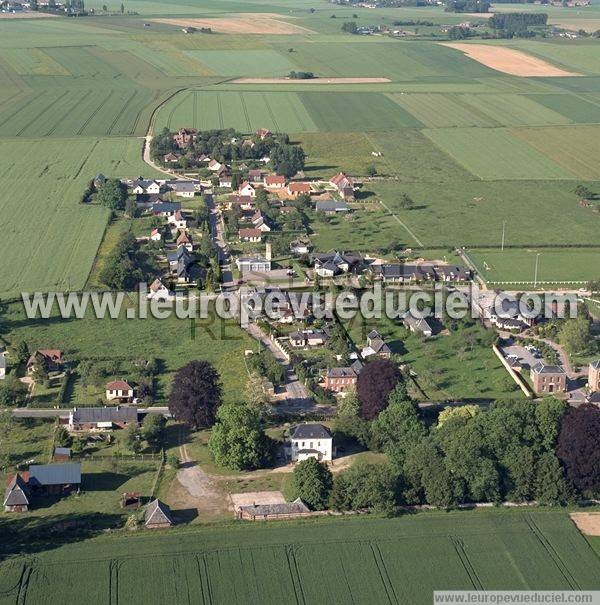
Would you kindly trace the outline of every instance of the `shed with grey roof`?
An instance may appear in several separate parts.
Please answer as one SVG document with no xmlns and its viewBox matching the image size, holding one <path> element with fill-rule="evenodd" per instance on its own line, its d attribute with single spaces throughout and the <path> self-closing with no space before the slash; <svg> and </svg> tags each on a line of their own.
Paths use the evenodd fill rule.
<svg viewBox="0 0 600 605">
<path fill-rule="evenodd" d="M 64 464 L 32 465 L 29 468 L 29 486 L 33 489 L 39 489 L 44 490 L 50 493 L 58 493 L 78 487 L 81 483 L 81 467 L 79 463 L 66 463 Z"/>
<path fill-rule="evenodd" d="M 149 503 L 145 512 L 145 524 L 146 528 L 155 529 L 171 527 L 174 523 L 172 518 L 170 509 L 166 504 L 156 498 L 155 500 Z"/>
</svg>

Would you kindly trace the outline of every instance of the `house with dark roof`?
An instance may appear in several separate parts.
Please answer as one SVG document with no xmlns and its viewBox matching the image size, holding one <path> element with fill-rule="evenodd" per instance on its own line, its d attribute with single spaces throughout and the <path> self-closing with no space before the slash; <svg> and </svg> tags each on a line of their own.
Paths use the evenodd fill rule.
<svg viewBox="0 0 600 605">
<path fill-rule="evenodd" d="M 351 209 L 345 201 L 341 200 L 318 200 L 315 204 L 315 212 L 321 212 L 328 215 L 334 215 L 340 213 L 345 213 L 350 211 Z"/>
<path fill-rule="evenodd" d="M 333 277 L 340 274 L 352 272 L 357 273 L 362 267 L 362 258 L 359 254 L 353 253 L 346 253 L 334 251 L 329 253 L 315 253 L 311 255 L 311 259 L 314 264 L 314 269 L 316 274 L 322 277 Z"/>
<path fill-rule="evenodd" d="M 452 265 L 435 265 L 433 269 L 439 281 L 448 282 L 467 282 L 471 279 L 472 275 L 471 271 L 462 266 Z"/>
<path fill-rule="evenodd" d="M 140 177 L 140 178 L 132 182 L 131 186 L 133 194 L 138 195 L 160 194 L 161 190 L 161 185 L 157 181 L 153 180 L 147 180 Z"/>
<path fill-rule="evenodd" d="M 298 425 L 290 432 L 290 453 L 292 461 L 301 461 L 310 458 L 314 458 L 320 461 L 331 461 L 333 458 L 333 438 L 331 433 L 328 428 L 321 424 L 315 423 L 308 423 Z"/>
<path fill-rule="evenodd" d="M 391 355 L 391 350 L 382 337 L 375 329 L 367 335 L 367 345 L 362 349 L 361 354 L 363 358 L 371 356 L 376 356 L 389 359 Z"/>
<path fill-rule="evenodd" d="M 30 356 L 27 362 L 26 367 L 29 374 L 33 373 L 37 364 L 42 364 L 47 372 L 59 371 L 62 366 L 62 354 L 61 350 L 47 349 L 37 350 Z"/>
<path fill-rule="evenodd" d="M 348 391 L 356 386 L 359 374 L 362 369 L 362 363 L 357 360 L 350 365 L 351 366 L 329 368 L 325 376 L 324 385 L 326 389 L 335 393 L 343 393 Z"/>
<path fill-rule="evenodd" d="M 69 462 L 71 459 L 71 448 L 66 447 L 62 447 L 57 446 L 54 449 L 52 460 L 54 462 Z"/>
<path fill-rule="evenodd" d="M 426 318 L 422 318 L 414 317 L 411 313 L 407 313 L 403 318 L 403 323 L 406 328 L 410 331 L 415 333 L 420 334 L 425 337 L 430 337 L 434 334 L 434 329 L 431 321 Z"/>
<path fill-rule="evenodd" d="M 305 348 L 321 346 L 327 342 L 328 336 L 324 330 L 314 329 L 307 329 L 293 332 L 289 334 L 290 345 L 295 348 Z"/>
<path fill-rule="evenodd" d="M 30 494 L 28 485 L 21 475 L 17 473 L 8 482 L 3 503 L 5 512 L 24 512 L 28 511 L 30 502 Z"/>
<path fill-rule="evenodd" d="M 566 390 L 566 381 L 567 379 L 565 370 L 561 366 L 545 364 L 542 360 L 530 368 L 530 377 L 533 384 L 533 389 L 536 394 L 540 395 L 558 393 L 564 393 Z"/>
<path fill-rule="evenodd" d="M 174 524 L 170 508 L 160 500 L 156 499 L 147 505 L 145 513 L 145 527 L 149 529 L 154 529 L 169 528 Z"/>
<path fill-rule="evenodd" d="M 174 192 L 178 197 L 189 198 L 193 198 L 200 189 L 200 185 L 196 184 L 192 181 L 188 180 L 178 180 L 176 181 L 168 181 L 167 184 L 170 190 Z"/>
<path fill-rule="evenodd" d="M 111 430 L 115 428 L 125 428 L 130 425 L 138 422 L 138 411 L 136 407 L 120 406 L 112 407 L 85 407 L 75 408 L 69 412 L 67 427 L 69 431 L 96 430 Z"/>
<path fill-rule="evenodd" d="M 177 211 L 181 211 L 181 202 L 172 202 L 158 201 L 158 202 L 151 204 L 149 208 L 150 212 L 156 216 L 167 217 L 174 215 Z"/>
</svg>

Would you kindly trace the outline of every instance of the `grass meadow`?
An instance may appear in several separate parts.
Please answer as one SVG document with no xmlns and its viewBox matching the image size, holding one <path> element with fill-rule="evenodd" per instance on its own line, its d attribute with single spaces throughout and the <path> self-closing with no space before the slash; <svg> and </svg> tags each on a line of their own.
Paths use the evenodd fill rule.
<svg viewBox="0 0 600 605">
<path fill-rule="evenodd" d="M 17 604 L 25 593 L 29 602 L 61 602 L 82 603 L 91 601 L 152 602 L 170 601 L 202 603 L 226 602 L 247 603 L 277 603 L 292 597 L 302 603 L 339 602 L 370 603 L 381 602 L 431 603 L 433 589 L 528 589 L 574 590 L 599 588 L 600 562 L 598 555 L 563 512 L 489 512 L 427 513 L 393 519 L 316 519 L 300 522 L 237 525 L 237 529 L 199 526 L 189 529 L 109 535 L 62 546 L 58 540 L 55 549 L 39 554 L 34 543 L 23 540 L 30 534 L 45 529 L 37 520 L 21 521 L 20 540 L 28 545 L 23 552 L 37 555 L 33 557 L 17 557 L 0 565 L 1 605 Z M 9 541 L 2 550 L 11 549 Z"/>
</svg>

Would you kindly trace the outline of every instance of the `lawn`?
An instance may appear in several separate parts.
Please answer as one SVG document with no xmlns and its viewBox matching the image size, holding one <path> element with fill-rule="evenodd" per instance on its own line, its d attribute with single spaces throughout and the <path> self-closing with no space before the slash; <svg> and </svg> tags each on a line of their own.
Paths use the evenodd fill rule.
<svg viewBox="0 0 600 605">
<path fill-rule="evenodd" d="M 124 309 L 119 319 L 96 319 L 90 309 L 84 319 L 62 320 L 55 316 L 47 320 L 27 320 L 20 305 L 14 304 L 9 307 L 7 318 L 9 331 L 7 337 L 9 341 L 22 340 L 28 343 L 30 350 L 41 348 L 56 348 L 61 350 L 68 360 L 77 361 L 87 359 L 103 362 L 112 361 L 126 369 L 132 360 L 156 358 L 159 362 L 160 372 L 157 378 L 156 391 L 156 403 L 164 405 L 168 396 L 173 373 L 190 361 L 202 359 L 212 362 L 221 375 L 223 381 L 224 399 L 229 402 L 238 401 L 247 377 L 243 355 L 245 350 L 255 346 L 255 342 L 233 322 L 226 323 L 215 317 L 207 320 L 196 320 L 193 327 L 190 320 L 179 320 L 175 316 L 162 320 L 152 318 L 142 319 L 126 319 Z M 90 404 L 96 402 L 100 389 L 92 395 L 85 389 L 75 387 L 70 404 Z M 119 374 L 113 378 L 128 378 Z"/>
<path fill-rule="evenodd" d="M 0 186 L 5 193 L 0 196 L 0 210 L 2 214 L 3 236 L 0 242 L 0 256 L 3 261 L 0 268 L 0 298 L 18 297 L 22 291 L 72 290 L 82 288 L 86 281 L 108 220 L 108 210 L 95 206 L 86 207 L 78 203 L 87 182 L 101 171 L 108 176 L 133 176 L 152 173 L 140 158 L 140 142 L 134 139 L 81 139 L 68 140 L 38 139 L 32 141 L 0 139 L 0 154 L 4 159 L 0 175 Z"/>
<path fill-rule="evenodd" d="M 30 603 L 107 601 L 159 603 L 171 601 L 202 603 L 277 603 L 294 596 L 302 603 L 340 602 L 367 603 L 402 602 L 417 605 L 430 603 L 434 589 L 599 589 L 600 559 L 563 512 L 490 512 L 428 513 L 392 519 L 316 519 L 304 522 L 237 525 L 237 529 L 197 526 L 168 532 L 106 535 L 64 546 L 57 539 L 52 550 L 41 552 L 39 542 L 25 540 L 30 535 L 40 535 L 45 525 L 36 519 L 18 519 L 20 542 L 26 545 L 22 552 L 38 554 L 35 558 L 14 558 L 0 566 L 0 587 L 3 604 L 17 603 L 25 590 Z M 5 553 L 17 536 L 11 533 Z"/>
<path fill-rule="evenodd" d="M 583 248 L 579 249 L 567 248 L 562 249 L 542 248 L 526 248 L 522 249 L 506 249 L 502 251 L 498 249 L 487 250 L 481 249 L 467 251 L 469 256 L 477 267 L 479 273 L 486 281 L 495 282 L 533 282 L 535 273 L 536 255 L 540 255 L 538 259 L 538 281 L 554 283 L 569 281 L 579 281 L 583 282 L 597 278 L 600 273 L 600 248 Z"/>
<path fill-rule="evenodd" d="M 455 129 L 430 129 L 423 131 L 436 145 L 468 170 L 479 177 L 486 180 L 545 179 L 572 179 L 577 177 L 525 142 L 512 135 L 511 131 L 503 129 L 459 128 Z"/>
<path fill-rule="evenodd" d="M 405 183 L 400 186 L 392 182 L 369 183 L 368 187 L 376 193 L 376 199 L 381 199 L 425 246 L 453 247 L 459 245 L 487 247 L 501 244 L 503 223 L 506 222 L 505 245 L 531 247 L 537 245 L 588 244 L 593 245 L 598 243 L 597 236 L 600 216 L 590 208 L 583 208 L 578 205 L 574 190 L 575 184 L 571 181 L 481 181 L 459 182 L 449 181 L 441 184 L 417 183 Z M 402 192 L 408 192 L 416 206 L 410 210 L 402 209 L 399 200 Z M 404 233 L 398 230 L 398 238 L 414 246 L 414 241 L 407 240 Z M 552 220 L 540 220 L 545 216 L 552 216 Z"/>
</svg>

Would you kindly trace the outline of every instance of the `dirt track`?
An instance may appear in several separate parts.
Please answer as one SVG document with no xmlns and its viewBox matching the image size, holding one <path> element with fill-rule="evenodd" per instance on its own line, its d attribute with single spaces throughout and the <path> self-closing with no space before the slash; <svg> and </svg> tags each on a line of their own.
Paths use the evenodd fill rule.
<svg viewBox="0 0 600 605">
<path fill-rule="evenodd" d="M 391 81 L 390 79 L 381 77 L 356 77 L 352 78 L 348 77 L 342 77 L 338 78 L 322 78 L 302 79 L 280 78 L 241 78 L 230 81 L 230 83 L 239 84 L 326 84 L 352 84 L 375 83 L 386 83 Z"/>
<path fill-rule="evenodd" d="M 182 27 L 209 28 L 217 33 L 236 34 L 255 34 L 274 35 L 307 34 L 315 33 L 308 29 L 274 18 L 273 14 L 249 13 L 238 16 L 200 19 L 201 18 L 163 18 L 153 19 L 153 21 Z"/>
<path fill-rule="evenodd" d="M 492 69 L 515 76 L 524 77 L 554 77 L 577 76 L 582 75 L 563 70 L 543 60 L 518 50 L 495 45 L 462 43 L 442 43 L 442 45 L 461 51 L 468 57 Z"/>
</svg>

